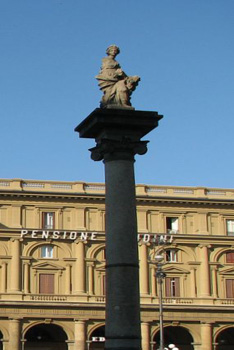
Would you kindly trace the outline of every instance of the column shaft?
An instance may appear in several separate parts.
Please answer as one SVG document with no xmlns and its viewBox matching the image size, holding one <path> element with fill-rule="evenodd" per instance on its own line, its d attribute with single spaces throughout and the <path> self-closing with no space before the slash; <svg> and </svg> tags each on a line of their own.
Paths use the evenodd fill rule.
<svg viewBox="0 0 234 350">
<path fill-rule="evenodd" d="M 74 291 L 76 294 L 85 293 L 85 258 L 84 243 L 82 242 L 77 242 L 79 243 L 75 243 L 75 252 L 76 260 L 75 267 L 74 286 Z"/>
<path fill-rule="evenodd" d="M 89 263 L 88 268 L 88 277 L 89 275 L 88 284 L 88 291 L 89 295 L 93 295 L 94 293 L 94 285 L 93 270 L 93 264 L 91 263 Z"/>
<path fill-rule="evenodd" d="M 208 247 L 206 246 L 201 246 L 200 249 L 200 257 L 201 261 L 200 270 L 200 277 L 199 281 L 200 289 L 200 296 L 202 297 L 206 297 L 210 296 L 210 273 L 209 268 L 208 251 Z"/>
<path fill-rule="evenodd" d="M 2 263 L 1 284 L 1 292 L 5 293 L 7 290 L 7 263 L 5 262 Z"/>
<path fill-rule="evenodd" d="M 20 257 L 20 244 L 19 240 L 16 239 L 11 241 L 11 252 L 12 256 L 11 263 L 11 291 L 16 292 L 20 291 L 20 279 L 21 273 L 20 268 L 21 270 Z"/>
<path fill-rule="evenodd" d="M 20 320 L 16 319 L 13 319 L 9 320 L 9 341 L 8 348 L 11 350 L 20 350 Z"/>
<path fill-rule="evenodd" d="M 30 292 L 29 283 L 29 263 L 25 263 L 24 266 L 24 291 L 25 293 L 29 293 Z"/>
<path fill-rule="evenodd" d="M 106 274 L 107 281 L 106 302 L 106 349 L 138 349 L 141 347 L 140 328 L 139 276 L 138 254 L 135 194 L 135 186 L 133 160 L 113 160 L 105 162 L 106 192 Z"/>
<path fill-rule="evenodd" d="M 66 267 L 66 281 L 65 292 L 66 294 L 70 294 L 71 286 L 71 265 L 68 264 Z"/>
<path fill-rule="evenodd" d="M 141 324 L 142 340 L 142 350 L 150 350 L 150 328 L 149 323 L 145 322 L 142 322 Z"/>
<path fill-rule="evenodd" d="M 149 293 L 149 281 L 148 268 L 148 264 L 147 257 L 148 259 L 147 252 L 147 248 L 146 244 L 142 244 L 139 248 L 140 256 L 140 293 L 143 295 L 148 295 Z"/>
<path fill-rule="evenodd" d="M 85 321 L 75 321 L 75 346 L 74 350 L 85 350 L 86 348 L 86 338 L 85 329 L 86 329 L 85 325 Z"/>
<path fill-rule="evenodd" d="M 191 297 L 194 298 L 196 297 L 196 272 L 195 268 L 191 268 L 190 275 L 191 273 L 190 280 L 190 289 Z"/>
<path fill-rule="evenodd" d="M 212 331 L 211 324 L 206 323 L 202 323 L 204 324 L 201 324 L 201 339 L 202 347 L 201 345 L 202 350 L 212 350 Z"/>
</svg>

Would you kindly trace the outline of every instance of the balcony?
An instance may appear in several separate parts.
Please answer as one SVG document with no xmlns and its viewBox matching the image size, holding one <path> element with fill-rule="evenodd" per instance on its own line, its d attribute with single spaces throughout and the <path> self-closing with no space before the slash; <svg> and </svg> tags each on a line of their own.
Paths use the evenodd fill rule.
<svg viewBox="0 0 234 350">
<path fill-rule="evenodd" d="M 105 185 L 102 183 L 69 182 L 55 181 L 29 180 L 17 179 L 0 179 L 0 190 L 8 191 L 37 192 L 42 192 L 74 194 L 96 194 L 105 195 Z M 136 186 L 136 196 L 159 197 L 174 197 L 181 198 L 183 197 L 205 199 L 223 199 L 227 200 L 234 199 L 234 189 L 207 188 L 203 187 L 187 187 L 165 186 L 150 186 L 138 184 Z"/>
<path fill-rule="evenodd" d="M 54 303 L 69 304 L 98 304 L 105 305 L 105 296 L 101 295 L 92 295 L 84 294 L 80 295 L 70 294 L 35 294 L 27 293 L 29 294 L 19 293 L 2 293 L 0 296 L 0 305 L 9 303 L 9 304 L 17 302 L 17 303 L 26 303 L 30 304 L 35 303 L 35 304 L 39 303 L 48 304 Z M 201 298 L 179 297 L 163 297 L 163 305 L 168 306 L 181 306 L 185 307 L 188 306 L 196 308 L 201 306 L 206 307 L 217 307 L 234 306 L 234 298 L 227 298 L 223 299 L 217 298 Z M 141 303 L 142 307 L 158 306 L 159 302 L 159 297 L 152 297 L 151 295 L 141 296 Z"/>
</svg>

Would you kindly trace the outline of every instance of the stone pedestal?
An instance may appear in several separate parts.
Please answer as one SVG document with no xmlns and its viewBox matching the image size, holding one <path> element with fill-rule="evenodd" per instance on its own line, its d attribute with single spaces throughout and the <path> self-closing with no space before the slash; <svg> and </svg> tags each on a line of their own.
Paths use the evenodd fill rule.
<svg viewBox="0 0 234 350">
<path fill-rule="evenodd" d="M 156 112 L 148 112 L 123 109 L 97 109 L 93 111 L 83 122 L 76 127 L 75 131 L 79 132 L 80 138 L 94 138 L 97 146 L 91 149 L 91 159 L 98 161 L 103 160 L 105 165 L 106 199 L 106 324 L 105 333 L 106 341 L 105 348 L 115 350 L 125 349 L 132 350 L 139 350 L 141 346 L 140 311 L 139 282 L 139 274 L 136 209 L 134 166 L 134 154 L 145 154 L 147 150 L 147 142 L 140 139 L 157 126 L 158 122 L 162 117 Z"/>
</svg>

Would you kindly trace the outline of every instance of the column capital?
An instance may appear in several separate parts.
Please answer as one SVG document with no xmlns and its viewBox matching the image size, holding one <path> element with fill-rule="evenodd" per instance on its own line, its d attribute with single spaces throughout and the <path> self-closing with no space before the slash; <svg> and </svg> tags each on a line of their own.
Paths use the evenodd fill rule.
<svg viewBox="0 0 234 350">
<path fill-rule="evenodd" d="M 117 160 L 134 160 L 134 157 L 136 154 L 141 155 L 145 154 L 147 151 L 147 145 L 148 141 L 138 141 L 134 142 L 127 138 L 124 137 L 120 140 L 103 139 L 97 142 L 97 146 L 90 149 L 91 155 L 91 160 L 98 161 L 102 160 L 106 161 Z"/>
<path fill-rule="evenodd" d="M 103 161 L 124 159 L 133 160 L 135 154 L 144 155 L 147 151 L 147 145 L 148 141 L 141 141 L 141 138 L 158 126 L 158 122 L 163 116 L 158 114 L 157 112 L 130 110 L 126 109 L 110 109 L 96 108 L 93 112 L 76 127 L 74 131 L 79 132 L 80 138 L 93 138 L 96 142 L 96 147 L 91 148 L 91 158 L 96 161 L 105 160 Z"/>
</svg>

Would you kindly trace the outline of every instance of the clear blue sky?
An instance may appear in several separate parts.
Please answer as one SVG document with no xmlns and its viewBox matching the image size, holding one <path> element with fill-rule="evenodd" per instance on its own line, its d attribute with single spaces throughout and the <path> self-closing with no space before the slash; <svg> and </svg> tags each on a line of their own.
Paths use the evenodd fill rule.
<svg viewBox="0 0 234 350">
<path fill-rule="evenodd" d="M 104 182 L 104 167 L 102 162 L 92 162 L 88 149 L 95 145 L 93 140 L 79 139 L 73 128 L 98 106 L 101 95 L 94 77 L 98 72 L 107 47 L 111 44 L 116 44 L 122 49 L 117 59 L 128 75 L 140 75 L 142 81 L 132 96 L 132 103 L 137 110 L 156 110 L 165 116 L 158 127 L 145 138 L 150 140 L 148 154 L 136 157 L 136 182 L 148 184 L 234 188 L 233 136 L 234 124 L 234 0 L 228 0 L 84 0 L 0 0 L 0 113 L 1 117 L 0 138 L 0 178 L 15 178 L 53 180 L 99 182 Z"/>
</svg>

